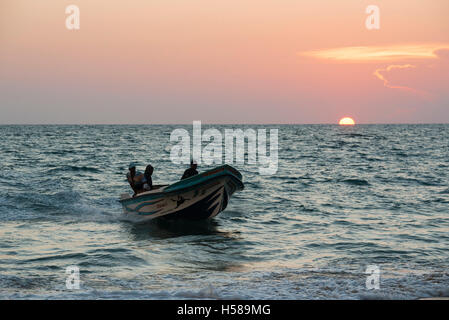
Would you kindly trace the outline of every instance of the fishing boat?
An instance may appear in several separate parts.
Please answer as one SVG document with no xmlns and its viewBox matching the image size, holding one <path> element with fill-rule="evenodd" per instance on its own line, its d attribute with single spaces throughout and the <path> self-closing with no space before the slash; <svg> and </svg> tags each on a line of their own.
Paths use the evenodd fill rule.
<svg viewBox="0 0 449 320">
<path fill-rule="evenodd" d="M 128 194 L 122 194 L 119 200 L 123 207 L 125 214 L 139 221 L 151 220 L 157 218 L 199 220 L 212 218 L 224 210 L 234 192 L 243 190 L 244 186 L 240 172 L 234 168 L 228 165 L 223 165 L 186 179 L 181 180 L 170 185 L 163 185 L 153 186 L 153 190 L 140 193 L 133 197 Z"/>
</svg>

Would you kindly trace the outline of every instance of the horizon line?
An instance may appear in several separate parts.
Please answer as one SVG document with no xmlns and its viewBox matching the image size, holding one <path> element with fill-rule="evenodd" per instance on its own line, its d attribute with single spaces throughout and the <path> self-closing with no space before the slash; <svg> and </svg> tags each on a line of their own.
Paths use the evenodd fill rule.
<svg viewBox="0 0 449 320">
<path fill-rule="evenodd" d="M 44 126 L 48 125 L 63 126 L 79 126 L 83 125 L 90 126 L 98 126 L 102 125 L 104 126 L 113 125 L 117 126 L 124 125 L 122 126 L 132 125 L 192 125 L 194 121 L 187 123 L 0 123 L 0 126 Z M 332 125 L 341 126 L 337 123 L 272 123 L 207 123 L 201 122 L 201 124 L 210 125 Z M 449 124 L 449 122 L 410 123 L 404 122 L 400 122 L 382 123 L 357 123 L 352 126 L 363 125 L 444 125 Z"/>
</svg>

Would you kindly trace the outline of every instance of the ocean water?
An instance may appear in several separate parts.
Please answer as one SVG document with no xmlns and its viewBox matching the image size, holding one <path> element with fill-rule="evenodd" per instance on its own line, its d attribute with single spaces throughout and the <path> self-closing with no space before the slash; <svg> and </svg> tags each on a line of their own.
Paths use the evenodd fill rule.
<svg viewBox="0 0 449 320">
<path fill-rule="evenodd" d="M 170 133 L 175 128 L 192 126 L 75 126 L 0 126 L 0 299 L 208 299 L 411 299 L 449 295 L 449 125 L 358 125 L 354 127 L 317 125 L 248 126 L 252 128 L 279 128 L 279 169 L 275 176 L 260 176 L 255 165 L 234 165 L 243 175 L 245 190 L 234 195 L 225 211 L 210 221 L 192 223 L 156 221 L 138 225 L 126 219 L 118 200 L 120 193 L 130 191 L 125 178 L 128 162 L 138 161 L 141 171 L 148 162 L 155 167 L 153 183 L 173 183 L 182 175 L 184 168 L 170 162 Z M 66 267 L 76 265 L 80 271 L 80 289 L 66 289 Z M 379 289 L 367 289 L 365 269 L 373 264 L 380 269 Z M 213 126 L 220 130 L 245 126 Z M 211 167 L 199 166 L 200 171 Z"/>
</svg>

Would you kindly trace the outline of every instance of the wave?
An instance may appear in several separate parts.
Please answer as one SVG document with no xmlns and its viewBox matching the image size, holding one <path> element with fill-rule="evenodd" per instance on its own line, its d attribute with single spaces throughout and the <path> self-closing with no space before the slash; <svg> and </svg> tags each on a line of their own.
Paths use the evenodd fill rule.
<svg viewBox="0 0 449 320">
<path fill-rule="evenodd" d="M 415 273 L 406 274 L 389 272 L 381 268 L 379 289 L 371 290 L 366 287 L 366 277 L 365 270 L 352 270 L 332 268 L 314 268 L 288 269 L 272 271 L 262 271 L 258 270 L 238 273 L 230 272 L 228 277 L 223 278 L 215 283 L 209 277 L 192 280 L 185 279 L 180 283 L 170 283 L 161 288 L 160 281 L 175 281 L 174 277 L 162 279 L 159 275 L 151 277 L 151 284 L 132 279 L 126 280 L 117 280 L 110 275 L 103 277 L 97 275 L 91 277 L 85 274 L 79 290 L 70 291 L 65 289 L 65 280 L 57 279 L 60 284 L 55 287 L 53 279 L 48 278 L 0 276 L 0 284 L 1 288 L 0 299 L 181 299 L 274 299 L 278 300 L 291 299 L 342 299 L 359 300 L 374 299 L 378 300 L 387 299 L 414 299 L 444 297 L 449 296 L 449 279 L 447 273 L 429 272 L 423 274 Z M 102 279 L 103 285 L 98 289 L 98 277 Z"/>
<path fill-rule="evenodd" d="M 341 133 L 337 135 L 340 135 L 338 136 L 351 137 L 357 138 L 359 137 L 366 138 L 370 138 L 371 136 L 369 135 L 357 133 Z"/>
<path fill-rule="evenodd" d="M 393 177 L 395 178 L 389 180 L 389 182 L 405 182 L 417 184 L 425 186 L 441 186 L 441 184 L 438 179 L 431 178 L 431 180 L 424 180 L 416 178 L 397 177 Z"/>
<path fill-rule="evenodd" d="M 109 221 L 113 219 L 114 213 L 120 213 L 118 203 L 115 211 L 113 208 L 104 208 L 104 205 L 97 204 L 92 200 L 73 190 L 68 190 L 50 194 L 31 192 L 10 193 L 0 198 L 0 203 L 2 203 L 2 208 L 0 209 L 3 214 L 1 219 L 10 221 L 17 220 L 51 220 L 70 217 L 70 219 L 88 219 L 97 221 L 102 220 Z M 111 199 L 111 203 L 117 203 Z"/>
<path fill-rule="evenodd" d="M 84 166 L 75 166 L 71 165 L 73 166 L 63 166 L 47 170 L 48 175 L 49 174 L 59 172 L 83 172 L 96 173 L 100 173 L 102 172 L 100 169 L 92 167 Z"/>
<path fill-rule="evenodd" d="M 367 186 L 371 184 L 367 181 L 363 179 L 343 179 L 345 180 L 341 180 L 341 182 L 346 183 L 352 185 L 363 186 Z"/>
</svg>

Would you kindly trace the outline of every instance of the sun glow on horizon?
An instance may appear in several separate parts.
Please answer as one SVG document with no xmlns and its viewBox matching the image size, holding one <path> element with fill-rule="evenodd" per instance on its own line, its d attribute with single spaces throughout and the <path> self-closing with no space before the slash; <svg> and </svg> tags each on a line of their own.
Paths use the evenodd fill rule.
<svg viewBox="0 0 449 320">
<path fill-rule="evenodd" d="M 339 125 L 349 126 L 348 125 L 350 126 L 355 125 L 355 121 L 351 118 L 349 117 L 345 117 L 341 119 L 340 118 Z"/>
</svg>

